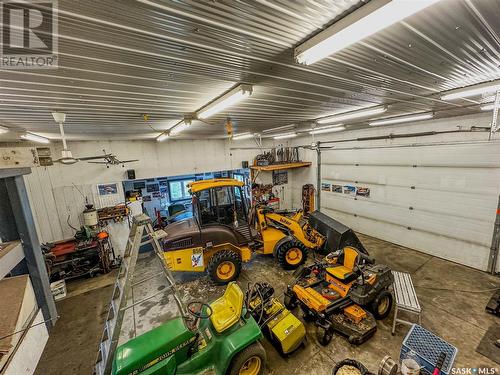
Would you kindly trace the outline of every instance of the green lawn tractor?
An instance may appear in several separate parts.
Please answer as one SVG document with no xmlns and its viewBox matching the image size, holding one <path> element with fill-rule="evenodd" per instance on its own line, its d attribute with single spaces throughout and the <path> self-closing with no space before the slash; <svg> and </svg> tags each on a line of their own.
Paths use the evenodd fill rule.
<svg viewBox="0 0 500 375">
<path fill-rule="evenodd" d="M 190 374 L 241 375 L 263 375 L 267 356 L 259 340 L 263 337 L 259 326 L 244 305 L 244 294 L 236 283 L 232 282 L 228 286 L 223 296 L 209 304 L 193 301 L 187 305 L 188 316 L 174 318 L 159 327 L 137 337 L 118 347 L 115 354 L 112 375 L 174 375 Z"/>
</svg>

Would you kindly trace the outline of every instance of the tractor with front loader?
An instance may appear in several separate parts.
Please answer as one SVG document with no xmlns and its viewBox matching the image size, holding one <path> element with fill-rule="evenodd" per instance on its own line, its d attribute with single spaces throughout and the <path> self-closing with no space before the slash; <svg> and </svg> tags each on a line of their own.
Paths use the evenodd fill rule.
<svg viewBox="0 0 500 375">
<path fill-rule="evenodd" d="M 323 251 L 327 249 L 334 250 L 347 245 L 354 245 L 359 249 L 365 250 L 352 230 L 319 212 L 314 212 L 305 217 L 301 211 L 290 215 L 277 212 L 265 206 L 255 206 L 249 216 L 246 198 L 242 190 L 243 182 L 235 179 L 212 179 L 192 182 L 189 186 L 192 197 L 193 217 L 185 220 L 168 225 L 165 229 L 166 234 L 162 239 L 165 260 L 169 269 L 173 271 L 207 272 L 213 281 L 218 284 L 225 284 L 236 279 L 241 271 L 242 263 L 250 260 L 253 253 L 272 254 L 284 269 L 295 269 L 305 262 L 309 251 Z"/>
</svg>

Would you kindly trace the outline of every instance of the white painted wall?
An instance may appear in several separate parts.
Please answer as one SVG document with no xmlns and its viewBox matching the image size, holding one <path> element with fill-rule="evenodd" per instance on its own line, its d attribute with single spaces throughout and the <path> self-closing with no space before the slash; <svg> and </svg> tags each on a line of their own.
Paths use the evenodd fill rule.
<svg viewBox="0 0 500 375">
<path fill-rule="evenodd" d="M 398 139 L 334 143 L 334 150 L 322 152 L 322 181 L 342 185 L 349 184 L 370 187 L 371 198 L 354 198 L 331 192 L 321 192 L 321 210 L 360 232 L 486 271 L 500 187 L 500 144 L 498 135 L 488 143 L 488 133 L 460 133 Z M 401 133 L 450 130 L 475 126 L 488 126 L 492 114 L 440 119 L 405 125 L 386 126 L 347 132 L 325 134 L 315 140 L 336 140 Z M 301 186 L 305 183 L 316 182 L 316 167 L 295 176 L 293 190 L 293 202 L 299 202 Z M 296 144 L 309 144 L 314 140 L 310 136 L 295 140 Z M 440 145 L 422 146 L 421 143 L 444 143 Z"/>
<path fill-rule="evenodd" d="M 88 197 L 90 203 L 94 203 L 99 208 L 97 184 L 118 182 L 119 189 L 123 189 L 121 182 L 126 179 L 126 169 L 136 170 L 136 178 L 147 178 L 224 170 L 240 168 L 243 160 L 251 161 L 257 152 L 256 150 L 230 150 L 230 144 L 224 140 L 181 140 L 159 143 L 152 141 L 112 141 L 90 142 L 69 142 L 69 148 L 75 157 L 99 155 L 105 150 L 116 155 L 120 159 L 139 159 L 139 162 L 127 164 L 124 169 L 120 166 L 111 166 L 108 170 L 105 166 L 83 162 L 72 165 L 55 164 L 54 166 L 33 168 L 31 174 L 24 176 L 39 238 L 42 243 L 73 237 L 74 233 L 67 221 L 77 229 L 82 225 L 81 214 L 84 208 L 85 200 L 78 190 Z M 110 231 L 115 247 L 118 251 L 122 250 L 128 227 L 118 224 L 110 224 Z M 51 144 L 53 158 L 58 159 L 62 147 L 58 144 Z M 242 146 L 253 146 L 252 143 L 237 143 Z M 123 191 L 120 190 L 120 198 L 124 200 Z"/>
</svg>

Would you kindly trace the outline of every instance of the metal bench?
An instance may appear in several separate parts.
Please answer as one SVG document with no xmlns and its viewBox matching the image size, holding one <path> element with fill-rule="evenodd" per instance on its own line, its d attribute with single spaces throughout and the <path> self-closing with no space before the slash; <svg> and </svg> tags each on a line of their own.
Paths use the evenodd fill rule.
<svg viewBox="0 0 500 375">
<path fill-rule="evenodd" d="M 396 324 L 399 323 L 408 325 L 412 325 L 414 323 L 400 318 L 398 318 L 398 313 L 401 312 L 417 315 L 419 324 L 421 324 L 421 310 L 411 277 L 409 273 L 392 271 L 394 278 L 394 291 L 396 302 L 395 310 L 392 329 L 393 336 L 395 333 Z"/>
</svg>

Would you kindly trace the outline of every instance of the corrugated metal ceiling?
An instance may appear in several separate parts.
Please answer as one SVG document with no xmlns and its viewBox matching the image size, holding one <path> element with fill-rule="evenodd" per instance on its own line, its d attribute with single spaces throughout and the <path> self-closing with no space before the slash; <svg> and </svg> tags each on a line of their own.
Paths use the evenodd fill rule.
<svg viewBox="0 0 500 375">
<path fill-rule="evenodd" d="M 59 70 L 0 71 L 0 121 L 5 125 L 52 136 L 57 136 L 57 128 L 49 112 L 58 109 L 68 113 L 66 131 L 70 138 L 85 139 L 98 137 L 139 138 L 155 137 L 157 130 L 167 129 L 188 113 L 195 111 L 239 82 L 254 84 L 254 95 L 226 112 L 210 118 L 207 124 L 198 121 L 181 137 L 202 137 L 223 136 L 225 117 L 231 115 L 237 132 L 254 131 L 305 121 L 331 113 L 376 104 L 390 104 L 386 116 L 409 112 L 438 111 L 437 116 L 449 116 L 480 111 L 475 101 L 444 102 L 438 98 L 441 91 L 500 77 L 500 2 L 496 0 L 443 0 L 423 11 L 331 57 L 310 66 L 301 66 L 293 63 L 293 48 L 325 26 L 363 4 L 357 0 L 331 0 L 179 1 L 59 0 Z M 150 121 L 144 122 L 142 113 L 150 113 Z"/>
</svg>

